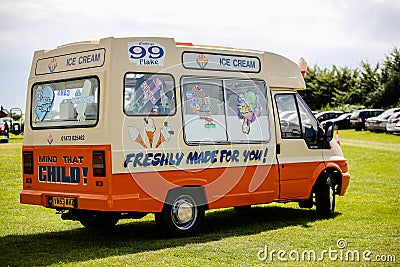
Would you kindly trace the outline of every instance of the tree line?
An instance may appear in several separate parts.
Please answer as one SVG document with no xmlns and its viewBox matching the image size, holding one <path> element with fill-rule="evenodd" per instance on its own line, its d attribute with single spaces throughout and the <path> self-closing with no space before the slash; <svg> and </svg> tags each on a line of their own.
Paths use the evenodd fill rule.
<svg viewBox="0 0 400 267">
<path fill-rule="evenodd" d="M 384 61 L 371 64 L 363 60 L 360 67 L 354 69 L 346 67 L 338 67 L 334 65 L 330 68 L 321 68 L 316 65 L 307 68 L 307 73 L 305 77 L 306 89 L 299 92 L 312 110 L 327 110 L 334 109 L 349 112 L 359 108 L 388 108 L 400 106 L 400 51 L 398 47 L 394 46 L 389 54 L 385 56 Z"/>
</svg>

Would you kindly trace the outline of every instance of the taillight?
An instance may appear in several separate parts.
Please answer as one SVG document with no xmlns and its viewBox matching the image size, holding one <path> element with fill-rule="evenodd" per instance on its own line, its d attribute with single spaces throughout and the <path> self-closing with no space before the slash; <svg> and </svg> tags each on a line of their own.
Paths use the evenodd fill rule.
<svg viewBox="0 0 400 267">
<path fill-rule="evenodd" d="M 33 156 L 33 152 L 31 151 L 24 151 L 23 154 L 23 170 L 24 174 L 33 174 L 34 172 Z"/>
<path fill-rule="evenodd" d="M 399 121 L 399 119 L 394 119 L 396 120 L 392 120 L 392 123 L 398 123 Z"/>
<path fill-rule="evenodd" d="M 93 176 L 100 176 L 104 177 L 106 174 L 105 154 L 105 151 L 93 151 L 92 164 L 93 172 Z"/>
<path fill-rule="evenodd" d="M 358 122 L 362 122 L 362 117 L 358 117 L 357 121 L 358 119 Z"/>
</svg>

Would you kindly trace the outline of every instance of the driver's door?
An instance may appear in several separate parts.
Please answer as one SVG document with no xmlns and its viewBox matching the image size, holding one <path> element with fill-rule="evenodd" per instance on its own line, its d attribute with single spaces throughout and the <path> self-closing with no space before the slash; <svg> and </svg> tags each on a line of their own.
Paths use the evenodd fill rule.
<svg viewBox="0 0 400 267">
<path fill-rule="evenodd" d="M 279 200 L 292 199 L 307 199 L 310 195 L 312 187 L 313 179 L 316 179 L 315 175 L 315 170 L 324 165 L 322 150 L 318 144 L 318 139 L 321 131 L 315 118 L 306 104 L 296 92 L 279 90 L 272 90 L 272 95 L 276 117 L 277 153 L 277 160 L 279 165 L 280 179 L 280 191 Z"/>
</svg>

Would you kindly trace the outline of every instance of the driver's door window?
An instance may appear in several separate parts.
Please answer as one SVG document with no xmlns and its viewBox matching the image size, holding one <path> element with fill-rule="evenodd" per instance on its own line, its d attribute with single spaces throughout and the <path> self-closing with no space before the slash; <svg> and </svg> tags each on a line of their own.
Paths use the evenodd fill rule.
<svg viewBox="0 0 400 267">
<path fill-rule="evenodd" d="M 279 116 L 281 130 L 281 134 L 282 138 L 301 138 L 301 133 L 300 120 L 298 114 L 297 106 L 295 96 L 294 94 L 276 94 L 275 97 L 277 107 Z"/>
<path fill-rule="evenodd" d="M 279 118 L 281 131 L 281 137 L 284 139 L 304 139 L 310 148 L 318 145 L 317 138 L 318 126 L 316 120 L 305 104 L 301 97 L 296 94 L 276 94 L 275 97 Z"/>
</svg>

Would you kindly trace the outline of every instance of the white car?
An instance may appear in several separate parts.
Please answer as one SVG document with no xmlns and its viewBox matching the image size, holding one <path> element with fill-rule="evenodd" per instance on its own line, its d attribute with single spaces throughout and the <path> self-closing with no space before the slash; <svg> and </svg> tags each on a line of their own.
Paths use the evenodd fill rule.
<svg viewBox="0 0 400 267">
<path fill-rule="evenodd" d="M 390 116 L 386 125 L 386 131 L 390 133 L 391 133 L 395 132 L 395 128 L 398 123 L 400 120 L 400 112 L 396 112 L 398 113 L 395 113 Z"/>
<path fill-rule="evenodd" d="M 398 122 L 397 122 L 394 128 L 393 132 L 396 133 L 400 133 L 400 121 Z"/>
</svg>

